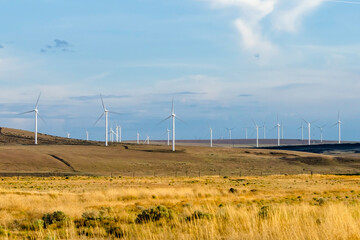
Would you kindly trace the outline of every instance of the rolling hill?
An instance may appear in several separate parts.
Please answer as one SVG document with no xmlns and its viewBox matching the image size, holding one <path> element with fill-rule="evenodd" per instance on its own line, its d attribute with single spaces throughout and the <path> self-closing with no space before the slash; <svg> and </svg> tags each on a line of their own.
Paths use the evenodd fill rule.
<svg viewBox="0 0 360 240">
<path fill-rule="evenodd" d="M 219 175 L 225 176 L 289 174 L 313 173 L 330 174 L 354 174 L 359 172 L 360 166 L 360 158 L 353 156 L 349 157 L 337 155 L 328 155 L 295 151 L 268 149 L 234 148 L 214 148 L 195 146 L 178 146 L 178 152 L 171 152 L 170 147 L 162 145 L 138 145 L 131 143 L 114 143 L 107 147 L 102 146 L 102 142 L 96 142 L 70 139 L 41 134 L 39 136 L 39 145 L 33 145 L 33 133 L 14 129 L 2 128 L 0 138 L 0 176 L 35 175 L 47 176 L 52 175 L 111 175 L 134 176 L 186 176 Z"/>
</svg>

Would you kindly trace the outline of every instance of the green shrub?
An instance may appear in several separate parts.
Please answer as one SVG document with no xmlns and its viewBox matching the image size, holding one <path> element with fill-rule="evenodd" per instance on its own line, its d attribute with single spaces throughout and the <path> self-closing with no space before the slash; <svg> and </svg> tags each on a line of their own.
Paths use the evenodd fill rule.
<svg viewBox="0 0 360 240">
<path fill-rule="evenodd" d="M 173 211 L 166 208 L 165 206 L 159 205 L 159 206 L 144 210 L 143 210 L 141 214 L 138 214 L 138 215 L 135 221 L 137 223 L 144 223 L 154 221 L 152 222 L 158 221 L 162 219 L 169 220 L 173 219 Z"/>
<path fill-rule="evenodd" d="M 44 224 L 44 228 L 48 228 L 50 226 L 54 226 L 58 228 L 60 228 L 64 226 L 66 222 L 67 218 L 67 216 L 61 211 L 56 211 L 56 212 L 45 214 L 43 215 L 42 219 Z"/>
<path fill-rule="evenodd" d="M 268 207 L 270 206 L 262 206 L 260 209 L 258 214 L 260 218 L 264 218 L 263 219 L 268 217 L 270 208 Z"/>
<path fill-rule="evenodd" d="M 191 221 L 201 219 L 208 219 L 208 220 L 212 219 L 213 216 L 211 214 L 202 212 L 200 211 L 194 211 L 194 213 L 190 216 L 186 217 L 187 222 L 188 221 Z"/>
</svg>

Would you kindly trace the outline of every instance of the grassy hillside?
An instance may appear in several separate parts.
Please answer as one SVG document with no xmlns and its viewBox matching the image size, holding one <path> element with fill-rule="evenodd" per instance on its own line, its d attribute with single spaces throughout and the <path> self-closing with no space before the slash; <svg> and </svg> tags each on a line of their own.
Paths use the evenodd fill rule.
<svg viewBox="0 0 360 240">
<path fill-rule="evenodd" d="M 90 142 L 63 138 L 46 135 L 39 135 L 39 146 L 32 145 L 32 133 L 20 130 L 10 129 L 2 129 L 0 140 L 3 144 L 0 148 L 0 175 L 18 175 L 31 173 L 84 174 L 138 176 L 187 176 L 220 175 L 225 176 L 258 175 L 316 173 L 326 174 L 345 173 L 358 173 L 360 166 L 360 160 L 353 156 L 349 158 L 311 153 L 295 152 L 283 150 L 231 148 L 216 148 L 188 146 L 178 146 L 177 151 L 172 153 L 170 147 L 162 145 L 138 145 L 129 143 L 119 144 L 112 144 L 108 147 L 103 147 L 101 142 Z"/>
</svg>

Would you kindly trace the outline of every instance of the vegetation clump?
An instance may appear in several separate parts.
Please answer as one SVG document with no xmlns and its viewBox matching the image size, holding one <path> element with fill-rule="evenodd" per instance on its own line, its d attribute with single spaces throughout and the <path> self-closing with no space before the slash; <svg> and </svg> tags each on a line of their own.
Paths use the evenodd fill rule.
<svg viewBox="0 0 360 240">
<path fill-rule="evenodd" d="M 258 213 L 259 217 L 263 219 L 268 218 L 269 214 L 270 207 L 268 206 L 262 206 L 259 211 Z"/>
<path fill-rule="evenodd" d="M 229 190 L 230 193 L 237 193 L 238 192 L 237 189 L 231 188 Z"/>
<path fill-rule="evenodd" d="M 44 214 L 42 218 L 42 220 L 44 224 L 44 228 L 48 228 L 49 226 L 53 226 L 56 228 L 60 228 L 64 226 L 66 222 L 67 218 L 67 217 L 64 212 L 60 211 L 54 211 L 56 212 Z"/>
<path fill-rule="evenodd" d="M 142 213 L 138 214 L 138 215 L 135 221 L 137 223 L 155 222 L 156 221 L 163 220 L 161 219 L 169 220 L 173 219 L 173 211 L 165 207 L 166 206 L 159 205 L 159 206 L 143 210 Z"/>
<path fill-rule="evenodd" d="M 186 218 L 187 221 L 192 221 L 201 219 L 205 219 L 209 220 L 213 218 L 213 215 L 199 211 L 194 211 L 192 215 L 187 217 Z"/>
</svg>

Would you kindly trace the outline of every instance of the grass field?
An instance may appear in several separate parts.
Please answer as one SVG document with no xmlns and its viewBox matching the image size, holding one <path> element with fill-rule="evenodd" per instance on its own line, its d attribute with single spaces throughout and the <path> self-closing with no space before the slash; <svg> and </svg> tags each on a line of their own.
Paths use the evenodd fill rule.
<svg viewBox="0 0 360 240">
<path fill-rule="evenodd" d="M 360 151 L 349 149 L 345 151 L 327 151 L 323 154 L 273 149 L 215 148 L 196 146 L 178 146 L 177 152 L 171 152 L 170 147 L 162 145 L 112 144 L 106 148 L 99 142 L 90 142 L 40 135 L 38 146 L 32 145 L 32 133 L 14 129 L 1 129 L 0 138 L 0 220 L 0 239 L 226 239 L 360 239 L 360 177 L 330 174 L 356 174 L 360 172 Z"/>
<path fill-rule="evenodd" d="M 57 177 L 45 178 L 23 177 L 2 178 L 0 182 L 1 197 L 0 202 L 0 234 L 2 239 L 109 239 L 113 238 L 134 239 L 360 239 L 360 192 L 359 177 L 350 176 L 295 175 L 291 176 L 245 177 L 203 177 L 199 178 L 179 177 L 146 177 L 142 178 L 122 177 Z"/>
</svg>

